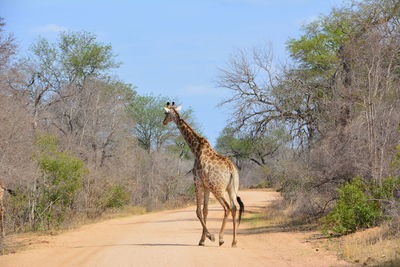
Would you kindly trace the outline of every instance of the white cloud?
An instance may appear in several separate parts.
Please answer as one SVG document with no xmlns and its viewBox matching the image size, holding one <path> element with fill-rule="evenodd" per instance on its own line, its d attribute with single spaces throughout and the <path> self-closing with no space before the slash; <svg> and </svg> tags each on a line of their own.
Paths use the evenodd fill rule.
<svg viewBox="0 0 400 267">
<path fill-rule="evenodd" d="M 54 24 L 48 24 L 46 25 L 37 27 L 32 30 L 33 32 L 38 33 L 57 33 L 59 32 L 68 30 L 68 28 L 66 27 Z"/>
</svg>

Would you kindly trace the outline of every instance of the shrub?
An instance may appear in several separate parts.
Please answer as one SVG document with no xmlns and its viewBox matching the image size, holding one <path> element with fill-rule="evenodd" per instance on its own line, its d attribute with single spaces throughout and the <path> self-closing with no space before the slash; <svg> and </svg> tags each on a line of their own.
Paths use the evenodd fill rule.
<svg viewBox="0 0 400 267">
<path fill-rule="evenodd" d="M 400 184 L 400 179 L 389 177 L 382 180 L 380 184 L 373 182 L 365 182 L 359 178 L 355 178 L 350 182 L 344 184 L 338 189 L 339 197 L 333 209 L 327 216 L 322 219 L 324 231 L 331 230 L 336 233 L 341 234 L 345 234 L 353 232 L 359 229 L 373 226 L 377 224 L 379 220 L 384 218 L 386 208 L 394 199 L 394 193 Z"/>
<path fill-rule="evenodd" d="M 122 186 L 117 185 L 113 186 L 112 186 L 106 191 L 108 194 L 104 203 L 104 208 L 121 208 L 127 204 L 129 202 L 130 198 L 130 194 L 126 188 Z"/>
<path fill-rule="evenodd" d="M 360 228 L 370 227 L 376 224 L 377 220 L 382 214 L 382 213 L 377 201 L 371 201 L 365 191 L 365 185 L 360 178 L 355 178 L 350 182 L 346 183 L 338 189 L 339 195 L 338 201 L 332 211 L 327 216 L 323 218 L 324 230 L 331 230 L 336 233 L 341 234 L 345 234 L 353 232 Z"/>
<path fill-rule="evenodd" d="M 52 226 L 58 226 L 63 222 L 67 213 L 73 208 L 75 197 L 78 191 L 82 186 L 82 179 L 84 172 L 84 163 L 79 159 L 74 157 L 68 152 L 57 152 L 57 139 L 51 135 L 38 135 L 35 144 L 38 150 L 35 156 L 42 173 L 41 181 L 38 187 L 38 196 L 37 200 L 38 204 L 35 211 L 36 215 L 34 226 L 35 229 L 46 228 L 48 229 Z"/>
</svg>

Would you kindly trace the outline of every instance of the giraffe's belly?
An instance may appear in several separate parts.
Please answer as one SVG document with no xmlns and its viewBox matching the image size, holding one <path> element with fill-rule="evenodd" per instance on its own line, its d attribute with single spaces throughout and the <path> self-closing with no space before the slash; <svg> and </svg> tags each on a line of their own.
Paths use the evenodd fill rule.
<svg viewBox="0 0 400 267">
<path fill-rule="evenodd" d="M 225 192 L 227 188 L 230 181 L 230 172 L 220 168 L 216 168 L 213 166 L 206 166 L 208 167 L 202 169 L 200 172 L 200 177 L 202 181 L 204 187 L 208 190 L 209 190 L 215 194 L 217 193 L 219 194 Z"/>
</svg>

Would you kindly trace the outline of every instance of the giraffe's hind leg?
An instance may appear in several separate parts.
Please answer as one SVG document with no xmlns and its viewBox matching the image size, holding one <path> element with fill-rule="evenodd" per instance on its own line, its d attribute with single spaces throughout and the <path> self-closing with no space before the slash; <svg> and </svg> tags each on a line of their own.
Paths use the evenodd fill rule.
<svg viewBox="0 0 400 267">
<path fill-rule="evenodd" d="M 219 245 L 221 246 L 224 242 L 224 229 L 226 224 L 227 218 L 230 212 L 230 207 L 228 203 L 222 195 L 217 196 L 219 197 L 216 196 L 217 200 L 219 201 L 222 206 L 224 210 L 224 216 L 222 224 L 219 235 Z"/>
<path fill-rule="evenodd" d="M 231 206 L 232 219 L 233 223 L 233 236 L 232 247 L 236 247 L 237 241 L 236 237 L 237 231 L 236 217 L 236 213 L 237 209 L 235 203 L 236 196 L 231 189 L 228 193 L 229 193 L 230 202 Z"/>
<path fill-rule="evenodd" d="M 204 246 L 204 243 L 205 237 L 209 238 L 210 240 L 214 242 L 216 240 L 215 239 L 214 235 L 210 234 L 206 226 L 204 218 L 202 212 L 201 208 L 201 204 L 203 200 L 203 191 L 204 191 L 201 187 L 196 184 L 196 199 L 197 207 L 196 212 L 197 216 L 201 223 L 203 228 L 203 231 L 202 236 L 199 243 L 200 246 Z M 205 236 L 204 238 L 202 237 Z"/>
</svg>

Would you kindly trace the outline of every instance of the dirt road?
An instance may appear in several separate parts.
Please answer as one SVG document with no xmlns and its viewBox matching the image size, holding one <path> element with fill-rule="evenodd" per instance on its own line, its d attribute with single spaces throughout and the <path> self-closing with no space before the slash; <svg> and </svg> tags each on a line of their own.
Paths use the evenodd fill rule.
<svg viewBox="0 0 400 267">
<path fill-rule="evenodd" d="M 207 239 L 205 248 L 197 246 L 201 233 L 201 226 L 195 215 L 195 206 L 184 209 L 154 213 L 145 215 L 110 220 L 90 225 L 53 237 L 50 242 L 39 247 L 14 254 L 0 256 L 0 266 L 18 267 L 55 266 L 190 266 L 292 266 L 350 266 L 345 262 L 337 260 L 335 256 L 324 251 L 305 241 L 309 233 L 284 232 L 268 229 L 257 231 L 252 224 L 240 224 L 237 248 L 231 248 L 231 223 L 227 224 L 225 243 L 222 247 L 218 247 L 218 241 L 213 243 Z M 240 193 L 247 211 L 251 212 L 266 206 L 278 196 L 276 192 L 260 191 L 245 191 Z M 207 223 L 210 231 L 217 237 L 222 218 L 222 208 L 214 203 L 210 208 L 209 218 Z"/>
</svg>

